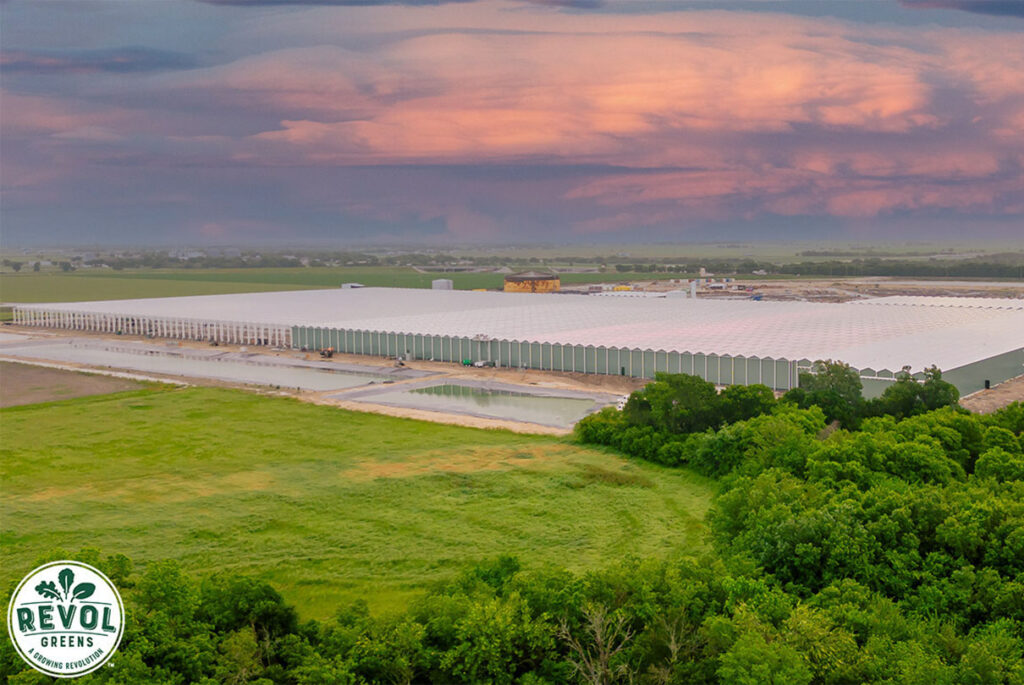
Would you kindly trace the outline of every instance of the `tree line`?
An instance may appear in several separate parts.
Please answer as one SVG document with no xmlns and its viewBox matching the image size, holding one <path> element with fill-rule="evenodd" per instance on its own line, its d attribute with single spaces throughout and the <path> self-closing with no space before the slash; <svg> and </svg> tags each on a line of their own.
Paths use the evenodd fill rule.
<svg viewBox="0 0 1024 685">
<path fill-rule="evenodd" d="M 843 260 L 824 260 L 783 263 L 749 260 L 703 261 L 653 260 L 614 264 L 615 271 L 622 273 L 639 273 L 693 275 L 698 274 L 701 268 L 716 275 L 770 274 L 780 276 L 865 277 L 952 278 L 1008 279 L 1013 280 L 1024 279 L 1024 255 L 1017 254 L 1008 256 L 992 256 L 984 258 L 911 260 L 886 258 L 874 258 Z"/>
<path fill-rule="evenodd" d="M 309 268 L 354 266 L 491 267 L 529 268 L 536 265 L 561 264 L 600 265 L 601 270 L 612 269 L 619 273 L 656 274 L 694 277 L 703 267 L 708 273 L 733 276 L 770 274 L 780 276 L 947 278 L 1024 279 L 1024 253 L 1009 252 L 969 258 L 927 259 L 905 259 L 890 257 L 864 257 L 793 262 L 763 261 L 747 258 L 701 260 L 672 258 L 634 258 L 630 263 L 622 262 L 620 257 L 599 256 L 595 257 L 553 256 L 546 258 L 494 255 L 458 256 L 446 253 L 414 252 L 379 253 L 352 251 L 269 251 L 181 256 L 164 252 L 114 253 L 87 258 L 75 257 L 60 264 L 65 271 L 84 265 L 116 269 L 180 268 L 191 269 L 226 268 Z M 18 272 L 26 262 L 4 259 L 2 265 Z M 807 251 L 800 255 L 812 256 L 819 253 Z M 837 253 L 823 251 L 823 256 Z"/>
<path fill-rule="evenodd" d="M 831 430 L 840 427 L 857 430 L 866 418 L 886 416 L 901 419 L 944 407 L 954 407 L 960 398 L 956 387 L 942 379 L 941 371 L 934 367 L 925 370 L 923 382 L 919 382 L 905 369 L 897 374 L 896 378 L 877 399 L 866 400 L 863 395 L 863 385 L 857 372 L 844 362 L 826 360 L 815 363 L 811 371 L 799 374 L 799 385 L 777 400 L 773 391 L 762 384 L 729 386 L 719 393 L 714 384 L 693 375 L 657 373 L 654 381 L 630 395 L 622 411 L 607 408 L 580 421 L 576 427 L 576 435 L 585 443 L 611 446 L 630 456 L 671 466 L 693 464 L 708 475 L 719 476 L 730 466 L 717 455 L 701 453 L 700 446 L 714 431 L 742 421 L 795 408 L 820 410 Z"/>
</svg>

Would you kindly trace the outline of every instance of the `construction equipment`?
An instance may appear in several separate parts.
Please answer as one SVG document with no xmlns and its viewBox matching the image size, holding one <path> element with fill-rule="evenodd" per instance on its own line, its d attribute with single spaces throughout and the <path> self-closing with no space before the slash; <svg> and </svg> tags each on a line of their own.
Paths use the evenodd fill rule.
<svg viewBox="0 0 1024 685">
<path fill-rule="evenodd" d="M 333 357 L 334 351 L 332 347 L 320 350 L 320 356 L 323 358 L 328 358 L 328 359 Z"/>
</svg>

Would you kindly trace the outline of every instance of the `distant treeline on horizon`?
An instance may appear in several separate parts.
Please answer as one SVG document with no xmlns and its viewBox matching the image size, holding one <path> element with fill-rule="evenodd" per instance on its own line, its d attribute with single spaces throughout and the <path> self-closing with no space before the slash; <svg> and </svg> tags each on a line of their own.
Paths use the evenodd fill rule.
<svg viewBox="0 0 1024 685">
<path fill-rule="evenodd" d="M 175 268 L 194 269 L 234 268 L 420 267 L 523 267 L 542 264 L 556 268 L 561 265 L 575 267 L 593 265 L 604 271 L 626 274 L 658 274 L 697 275 L 703 268 L 708 274 L 849 277 L 874 276 L 950 278 L 1024 279 L 1024 252 L 1005 252 L 967 258 L 915 258 L 878 256 L 783 263 L 750 259 L 681 260 L 677 258 L 633 258 L 627 263 L 616 257 L 597 256 L 584 258 L 559 256 L 515 259 L 507 256 L 463 257 L 440 253 L 400 253 L 383 255 L 358 252 L 261 252 L 251 251 L 228 256 L 190 253 L 182 256 L 161 252 L 145 252 L 102 255 L 90 254 L 73 257 L 58 264 L 65 273 L 82 267 L 109 268 L 114 270 Z M 27 259 L 21 260 L 4 259 L 1 265 L 14 271 L 39 271 L 40 260 Z M 800 256 L 820 256 L 804 251 Z"/>
</svg>

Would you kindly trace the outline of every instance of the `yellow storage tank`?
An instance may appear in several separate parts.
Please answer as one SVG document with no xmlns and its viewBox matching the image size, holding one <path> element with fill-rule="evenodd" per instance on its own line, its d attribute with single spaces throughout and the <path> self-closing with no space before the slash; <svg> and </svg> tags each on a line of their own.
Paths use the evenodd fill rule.
<svg viewBox="0 0 1024 685">
<path fill-rule="evenodd" d="M 560 288 L 560 279 L 557 274 L 532 271 L 509 275 L 504 278 L 504 292 L 513 292 L 542 293 L 558 292 Z"/>
</svg>

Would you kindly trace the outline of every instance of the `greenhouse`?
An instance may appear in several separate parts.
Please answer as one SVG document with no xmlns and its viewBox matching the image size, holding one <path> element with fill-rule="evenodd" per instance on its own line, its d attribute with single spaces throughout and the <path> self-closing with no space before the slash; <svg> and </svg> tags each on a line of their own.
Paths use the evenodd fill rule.
<svg viewBox="0 0 1024 685">
<path fill-rule="evenodd" d="M 719 384 L 765 384 L 782 391 L 795 386 L 799 372 L 820 359 L 839 359 L 858 369 L 867 387 L 888 384 L 904 366 L 918 374 L 934 364 L 965 393 L 1024 373 L 1024 300 L 983 298 L 891 297 L 839 303 L 777 302 L 743 299 L 667 297 L 614 298 L 564 294 L 531 294 L 380 288 L 338 289 L 15 306 L 14 323 L 105 333 L 317 350 L 328 348 L 347 353 L 458 363 L 482 362 L 502 367 L 651 378 L 658 371 L 691 373 Z"/>
<path fill-rule="evenodd" d="M 501 367 L 653 378 L 656 372 L 685 373 L 696 375 L 720 385 L 762 383 L 778 389 L 794 388 L 798 367 L 810 368 L 810 360 L 798 362 L 750 357 L 630 348 L 614 348 L 551 343 L 428 335 L 374 331 L 304 328 L 296 327 L 292 333 L 296 346 L 311 349 L 331 348 L 340 352 L 458 363 L 492 362 Z"/>
</svg>

